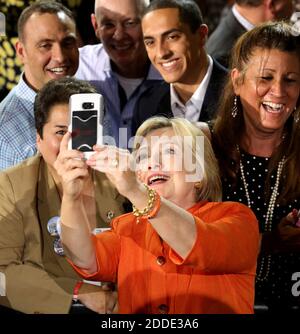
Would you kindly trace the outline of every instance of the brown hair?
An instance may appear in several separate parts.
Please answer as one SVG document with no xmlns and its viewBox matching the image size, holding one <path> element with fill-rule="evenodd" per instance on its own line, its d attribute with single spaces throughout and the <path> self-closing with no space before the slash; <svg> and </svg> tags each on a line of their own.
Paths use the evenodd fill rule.
<svg viewBox="0 0 300 334">
<path fill-rule="evenodd" d="M 92 85 L 86 81 L 76 79 L 72 77 L 66 77 L 54 80 L 51 80 L 45 84 L 42 88 L 37 94 L 35 98 L 34 107 L 35 127 L 37 131 L 41 138 L 43 138 L 43 129 L 45 125 L 49 119 L 52 107 L 56 105 L 68 105 L 70 97 L 74 94 L 85 93 L 96 93 L 96 89 Z"/>
<path fill-rule="evenodd" d="M 71 11 L 60 3 L 55 1 L 48 1 L 42 0 L 44 1 L 38 1 L 27 7 L 23 10 L 18 20 L 18 36 L 21 41 L 24 41 L 24 28 L 28 20 L 34 13 L 43 14 L 47 13 L 50 14 L 57 14 L 61 12 L 65 13 L 74 23 L 75 25 L 75 19 Z"/>
<path fill-rule="evenodd" d="M 237 150 L 237 145 L 239 145 L 243 134 L 245 130 L 245 126 L 242 106 L 239 100 L 237 104 L 239 112 L 235 118 L 232 117 L 231 112 L 235 95 L 231 78 L 229 76 L 228 79 L 213 130 L 213 146 L 221 168 L 222 177 L 226 177 L 235 184 L 236 180 L 236 176 L 239 168 L 240 155 Z M 244 75 L 247 70 L 247 66 L 256 49 L 270 50 L 275 49 L 289 53 L 293 53 L 297 55 L 300 62 L 300 37 L 293 34 L 291 25 L 285 22 L 269 22 L 256 27 L 243 35 L 238 39 L 232 52 L 231 64 L 231 68 L 236 68 L 241 74 L 239 85 L 243 83 Z M 285 179 L 285 184 L 279 196 L 279 201 L 288 200 L 300 195 L 300 174 L 295 172 L 300 167 L 300 124 L 294 121 L 294 116 L 300 115 L 299 101 L 298 97 L 297 110 L 289 118 L 286 122 L 285 127 L 285 137 L 281 144 L 275 150 L 270 160 L 269 171 L 266 183 L 268 183 L 271 175 L 277 167 L 279 161 L 285 156 L 286 160 L 283 171 Z"/>
</svg>

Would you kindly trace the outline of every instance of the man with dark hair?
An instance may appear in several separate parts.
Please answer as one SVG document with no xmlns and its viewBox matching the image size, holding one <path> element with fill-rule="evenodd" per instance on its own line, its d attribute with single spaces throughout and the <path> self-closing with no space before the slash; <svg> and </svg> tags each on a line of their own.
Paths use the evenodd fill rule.
<svg viewBox="0 0 300 334">
<path fill-rule="evenodd" d="M 103 95 L 105 107 L 104 124 L 104 135 L 112 139 L 111 144 L 126 148 L 128 140 L 131 136 L 131 125 L 133 113 L 138 97 L 148 88 L 161 82 L 161 77 L 151 65 L 144 46 L 141 27 L 141 16 L 150 0 L 95 0 L 95 12 L 92 16 L 92 22 L 95 32 L 101 43 L 94 45 L 87 45 L 80 49 L 80 62 L 78 71 L 76 77 L 90 82 L 96 87 L 98 92 Z"/>
<path fill-rule="evenodd" d="M 24 9 L 18 21 L 18 31 L 19 39 L 16 44 L 16 51 L 24 66 L 24 71 L 17 86 L 13 88 L 0 105 L 0 169 L 4 169 L 13 165 L 36 153 L 35 132 L 34 124 L 33 105 L 36 94 L 48 80 L 74 75 L 78 67 L 78 61 L 79 57 L 77 45 L 75 22 L 71 12 L 60 3 L 52 1 L 39 1 Z"/>
<path fill-rule="evenodd" d="M 69 123 L 68 102 L 71 95 L 81 93 L 94 93 L 95 91 L 88 83 L 69 78 L 49 81 L 38 93 L 35 102 L 35 121 L 37 133 L 37 146 L 40 153 L 26 160 L 19 164 L 0 173 L 0 292 L 1 290 L 0 304 L 25 313 L 68 313 L 78 309 L 74 304 L 72 308 L 72 299 L 77 299 L 88 308 L 99 313 L 111 312 L 116 300 L 114 293 L 107 291 L 102 291 L 101 287 L 82 282 L 68 263 L 64 256 L 59 237 L 59 221 L 62 193 L 61 180 L 53 166 L 59 151 L 60 142 L 63 136 L 67 132 Z M 87 175 L 81 180 L 85 185 L 85 199 L 82 203 L 91 222 L 90 228 L 91 232 L 108 227 L 112 218 L 124 212 L 124 200 L 117 192 L 103 173 L 93 172 L 87 168 Z M 80 165 L 86 162 L 77 160 L 73 162 Z"/>
<path fill-rule="evenodd" d="M 230 65 L 229 62 L 230 54 L 236 40 L 244 33 L 250 30 L 255 26 L 266 21 L 287 19 L 293 14 L 293 0 L 236 0 L 234 5 L 231 10 L 229 10 L 227 15 L 222 18 L 219 24 L 206 43 L 206 50 L 223 65 L 227 67 Z"/>
<path fill-rule="evenodd" d="M 133 118 L 133 134 L 142 122 L 152 116 L 157 115 L 184 117 L 192 121 L 207 121 L 213 118 L 217 108 L 217 104 L 227 71 L 209 56 L 204 49 L 208 28 L 203 22 L 200 10 L 196 3 L 192 0 L 154 0 L 146 10 L 142 20 L 142 26 L 145 46 L 151 61 L 166 82 L 147 90 L 139 99 Z"/>
</svg>

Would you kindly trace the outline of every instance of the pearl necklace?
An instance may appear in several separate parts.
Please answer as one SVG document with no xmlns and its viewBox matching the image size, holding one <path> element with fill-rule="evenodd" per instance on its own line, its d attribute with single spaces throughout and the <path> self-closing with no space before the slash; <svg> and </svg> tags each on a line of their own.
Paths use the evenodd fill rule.
<svg viewBox="0 0 300 334">
<path fill-rule="evenodd" d="M 283 168 L 285 161 L 285 155 L 279 162 L 278 164 L 276 177 L 276 181 L 270 198 L 266 216 L 264 231 L 269 233 L 272 229 L 273 214 L 275 207 L 277 197 L 279 193 L 278 192 L 280 182 L 280 178 Z M 270 271 L 271 263 L 271 255 L 261 258 L 261 263 L 259 271 L 256 277 L 257 281 L 263 281 L 267 280 Z M 240 167 L 241 177 L 245 191 L 248 207 L 251 208 L 251 202 L 249 193 L 248 189 L 248 185 L 246 181 L 242 160 L 240 157 L 240 164 L 239 162 Z M 239 145 L 236 150 L 240 153 Z M 264 269 L 266 265 L 266 270 Z M 267 258 L 267 261 L 264 259 Z"/>
</svg>

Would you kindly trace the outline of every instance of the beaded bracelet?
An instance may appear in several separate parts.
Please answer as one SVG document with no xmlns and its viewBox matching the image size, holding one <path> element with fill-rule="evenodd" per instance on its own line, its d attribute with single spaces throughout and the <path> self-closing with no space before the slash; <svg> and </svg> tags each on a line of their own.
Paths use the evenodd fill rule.
<svg viewBox="0 0 300 334">
<path fill-rule="evenodd" d="M 133 204 L 133 215 L 138 218 L 137 219 L 137 223 L 139 223 L 141 217 L 146 217 L 144 218 L 150 219 L 154 217 L 157 213 L 159 211 L 161 202 L 160 197 L 155 190 L 154 190 L 150 188 L 145 184 L 144 185 L 147 191 L 148 197 L 148 201 L 147 206 L 143 209 L 141 210 L 137 209 Z"/>
</svg>

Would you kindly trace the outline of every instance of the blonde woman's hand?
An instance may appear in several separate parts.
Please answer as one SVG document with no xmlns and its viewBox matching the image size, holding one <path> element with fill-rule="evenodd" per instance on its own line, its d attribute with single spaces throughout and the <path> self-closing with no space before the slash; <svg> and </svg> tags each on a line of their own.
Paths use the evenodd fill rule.
<svg viewBox="0 0 300 334">
<path fill-rule="evenodd" d="M 127 197 L 136 190 L 139 184 L 136 177 L 134 165 L 134 160 L 132 154 L 127 150 L 118 148 L 114 146 L 96 145 L 94 148 L 95 154 L 93 155 L 86 161 L 87 165 L 94 169 L 104 173 L 117 189 L 121 195 Z"/>
</svg>

